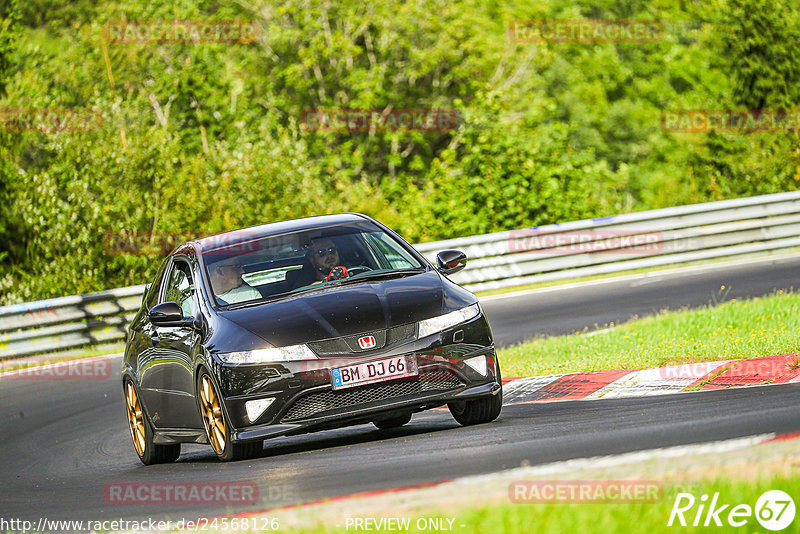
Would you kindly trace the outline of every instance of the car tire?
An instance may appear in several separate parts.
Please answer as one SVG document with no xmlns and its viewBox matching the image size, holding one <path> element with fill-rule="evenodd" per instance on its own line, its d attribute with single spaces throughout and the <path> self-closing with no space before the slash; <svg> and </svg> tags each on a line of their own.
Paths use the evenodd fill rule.
<svg viewBox="0 0 800 534">
<path fill-rule="evenodd" d="M 383 430 L 397 428 L 402 426 L 408 423 L 412 419 L 412 414 L 409 412 L 400 415 L 389 418 L 373 421 L 373 424 L 379 429 Z"/>
<path fill-rule="evenodd" d="M 231 427 L 225 412 L 222 398 L 219 394 L 214 382 L 208 372 L 204 371 L 198 375 L 197 390 L 197 401 L 208 439 L 213 451 L 221 461 L 235 461 L 247 459 L 257 456 L 263 448 L 263 440 L 234 443 L 231 438 Z"/>
<path fill-rule="evenodd" d="M 132 381 L 128 378 L 125 382 L 124 388 L 125 400 L 130 432 L 135 452 L 144 465 L 149 465 L 174 462 L 180 455 L 181 443 L 163 445 L 153 443 L 153 429 L 142 407 L 138 392 Z"/>
<path fill-rule="evenodd" d="M 491 422 L 498 417 L 502 408 L 502 383 L 499 367 L 496 363 L 496 373 L 497 381 L 501 386 L 500 391 L 493 395 L 473 400 L 449 403 L 448 407 L 452 415 L 459 424 L 466 426 Z"/>
</svg>

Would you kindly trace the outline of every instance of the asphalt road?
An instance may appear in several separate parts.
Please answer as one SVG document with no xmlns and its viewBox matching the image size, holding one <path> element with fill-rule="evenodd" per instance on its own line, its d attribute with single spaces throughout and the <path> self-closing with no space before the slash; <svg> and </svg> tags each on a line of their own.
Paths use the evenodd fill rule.
<svg viewBox="0 0 800 534">
<path fill-rule="evenodd" d="M 526 404 L 505 407 L 497 422 L 463 429 L 444 410 L 417 414 L 406 428 L 382 432 L 369 425 L 268 441 L 260 458 L 243 462 L 219 464 L 207 446 L 184 446 L 184 453 L 176 464 L 145 467 L 138 462 L 130 443 L 118 375 L 120 360 L 116 358 L 110 380 L 0 380 L 0 518 L 39 519 L 188 518 L 269 508 L 364 491 L 390 488 L 512 468 L 526 462 L 532 465 L 567 459 L 726 439 L 769 432 L 800 431 L 800 413 L 796 408 L 800 384 L 631 399 Z M 485 304 L 498 342 L 508 344 L 536 334 L 572 331 L 670 307 L 706 304 L 722 284 L 732 288 L 727 298 L 743 298 L 797 285 L 800 258 L 739 267 L 614 282 L 491 300 Z M 109 505 L 104 494 L 109 483 L 162 482 L 254 482 L 259 488 L 259 501 L 249 506 Z"/>
<path fill-rule="evenodd" d="M 693 308 L 730 300 L 762 296 L 781 289 L 800 288 L 800 255 L 734 265 L 720 264 L 661 273 L 655 272 L 617 280 L 609 279 L 582 284 L 577 287 L 556 287 L 519 294 L 502 295 L 481 299 L 498 346 L 508 346 L 539 335 L 560 335 L 603 326 L 653 314 L 665 309 Z"/>
</svg>

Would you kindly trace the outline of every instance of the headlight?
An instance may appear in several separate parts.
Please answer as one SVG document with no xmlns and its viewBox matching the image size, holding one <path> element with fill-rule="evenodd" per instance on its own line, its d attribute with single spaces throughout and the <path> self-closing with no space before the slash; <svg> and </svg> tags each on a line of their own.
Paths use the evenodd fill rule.
<svg viewBox="0 0 800 534">
<path fill-rule="evenodd" d="M 304 344 L 289 346 L 277 348 L 270 348 L 239 352 L 223 353 L 217 354 L 224 363 L 240 364 L 254 364 L 259 363 L 282 362 L 301 360 L 317 359 L 317 356 Z"/>
<path fill-rule="evenodd" d="M 467 321 L 479 315 L 480 311 L 479 305 L 477 303 L 453 312 L 429 319 L 424 320 L 419 322 L 419 330 L 418 337 L 422 338 L 442 331 Z"/>
</svg>

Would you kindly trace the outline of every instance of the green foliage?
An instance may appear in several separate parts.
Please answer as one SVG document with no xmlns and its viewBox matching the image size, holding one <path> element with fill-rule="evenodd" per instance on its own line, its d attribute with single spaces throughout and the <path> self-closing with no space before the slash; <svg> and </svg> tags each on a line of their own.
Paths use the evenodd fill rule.
<svg viewBox="0 0 800 534">
<path fill-rule="evenodd" d="M 663 110 L 761 105 L 790 107 L 798 98 L 796 56 L 798 12 L 789 2 L 771 4 L 762 0 L 717 0 L 710 2 L 549 0 L 510 3 L 457 0 L 354 2 L 183 0 L 172 1 L 8 0 L 0 5 L 0 84 L 5 83 L 0 110 L 45 108 L 95 110 L 103 120 L 90 131 L 18 131 L 0 126 L 0 304 L 141 283 L 151 277 L 167 242 L 283 219 L 343 211 L 361 211 L 382 220 L 413 241 L 433 240 L 795 188 L 800 174 L 800 153 L 796 135 L 673 134 L 660 129 Z M 515 43 L 506 28 L 514 20 L 584 18 L 666 20 L 664 38 L 654 43 Z M 145 22 L 175 20 L 252 21 L 259 30 L 256 43 L 108 43 L 106 25 L 122 21 Z M 350 108 L 382 111 L 431 108 L 457 111 L 459 124 L 443 131 L 318 131 L 303 122 L 307 110 Z M 145 245 L 122 252 L 108 244 L 112 237 Z"/>
<path fill-rule="evenodd" d="M 16 47 L 16 43 L 19 38 L 19 28 L 20 10 L 18 4 L 18 0 L 3 0 L 0 3 L 0 94 L 2 94 L 5 86 L 5 80 L 11 65 L 11 58 Z"/>
<path fill-rule="evenodd" d="M 775 2 L 760 0 L 729 0 L 719 7 L 715 31 L 721 38 L 714 45 L 719 51 L 721 68 L 730 78 L 730 91 L 718 98 L 717 108 L 740 110 L 796 110 L 800 101 L 800 68 L 795 64 L 800 38 L 800 10 L 794 2 Z M 716 199 L 780 192 L 789 189 L 797 189 L 800 178 L 800 141 L 798 131 L 750 135 L 739 135 L 711 132 L 689 153 L 690 179 L 694 187 Z"/>
<path fill-rule="evenodd" d="M 794 1 L 752 0 L 728 0 L 721 17 L 721 27 L 727 29 L 722 35 L 722 47 L 730 62 L 729 68 L 734 80 L 732 99 L 734 103 L 750 109 L 775 109 L 796 107 L 800 94 L 800 67 L 796 62 L 797 48 L 800 37 L 800 7 Z"/>
<path fill-rule="evenodd" d="M 21 245 L 20 230 L 15 221 L 13 206 L 15 202 L 14 181 L 14 166 L 10 164 L 13 159 L 10 149 L 13 143 L 10 136 L 4 132 L 0 131 L 0 242 L 8 244 L 0 249 L 0 265 L 11 260 L 9 256 L 11 252 L 16 252 L 19 258 Z M 20 12 L 17 0 L 1 0 L 0 5 L 0 95 L 4 95 L 7 77 L 12 66 L 12 57 L 16 49 L 19 36 L 19 26 Z"/>
</svg>

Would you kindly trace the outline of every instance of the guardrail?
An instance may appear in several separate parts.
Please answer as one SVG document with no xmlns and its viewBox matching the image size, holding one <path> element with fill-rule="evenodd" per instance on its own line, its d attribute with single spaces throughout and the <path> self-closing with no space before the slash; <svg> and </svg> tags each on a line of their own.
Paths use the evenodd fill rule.
<svg viewBox="0 0 800 534">
<path fill-rule="evenodd" d="M 127 325 L 135 314 L 141 303 L 145 285 L 138 285 L 90 294 L 64 297 L 0 307 L 0 360 L 68 349 L 93 344 L 118 341 L 125 338 Z"/>
<path fill-rule="evenodd" d="M 415 247 L 434 263 L 437 250 L 462 249 L 469 257 L 468 268 L 452 276 L 453 280 L 474 292 L 539 282 L 681 263 L 690 263 L 717 258 L 730 258 L 786 251 L 800 247 L 800 191 L 634 213 L 420 244 Z M 125 339 L 127 325 L 140 305 L 144 284 L 91 294 L 72 296 L 0 307 L 0 360 Z"/>
<path fill-rule="evenodd" d="M 466 253 L 470 262 L 465 270 L 452 276 L 453 280 L 472 291 L 482 291 L 540 282 L 681 263 L 689 263 L 718 258 L 730 258 L 786 251 L 800 246 L 800 191 L 655 210 L 447 240 L 416 245 L 417 249 L 433 261 L 437 250 L 458 249 Z"/>
</svg>

